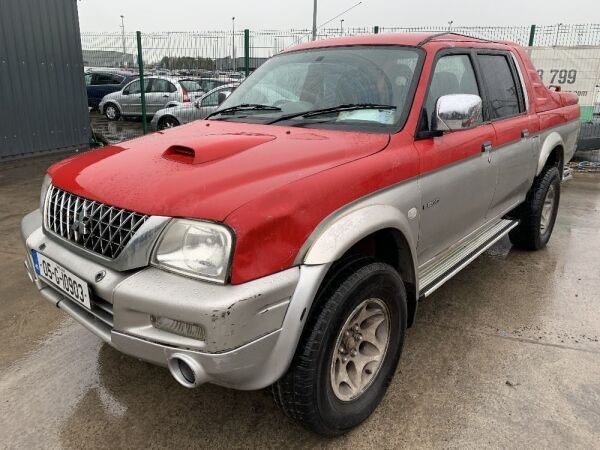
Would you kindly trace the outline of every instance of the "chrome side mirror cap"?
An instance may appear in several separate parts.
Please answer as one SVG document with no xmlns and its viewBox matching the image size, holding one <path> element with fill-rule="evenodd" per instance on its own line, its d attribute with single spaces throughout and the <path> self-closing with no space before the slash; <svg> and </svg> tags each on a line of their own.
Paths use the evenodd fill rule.
<svg viewBox="0 0 600 450">
<path fill-rule="evenodd" d="M 437 101 L 432 126 L 432 131 L 455 131 L 472 128 L 482 123 L 483 119 L 482 112 L 483 108 L 482 104 L 482 100 L 478 95 L 466 94 L 452 94 L 441 96 Z"/>
</svg>

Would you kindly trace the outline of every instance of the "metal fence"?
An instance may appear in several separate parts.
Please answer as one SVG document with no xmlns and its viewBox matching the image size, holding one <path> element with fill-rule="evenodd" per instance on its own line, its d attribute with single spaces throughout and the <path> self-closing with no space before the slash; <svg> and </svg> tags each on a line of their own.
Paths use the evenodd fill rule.
<svg viewBox="0 0 600 450">
<path fill-rule="evenodd" d="M 132 77 L 139 75 L 139 62 L 143 63 L 146 80 L 144 86 L 149 87 L 147 79 L 157 76 L 165 77 L 212 79 L 227 83 L 239 81 L 272 56 L 291 46 L 310 41 L 312 36 L 311 30 L 232 30 L 226 31 L 176 32 L 141 33 L 82 33 L 81 38 L 84 65 L 87 71 L 96 73 L 118 71 L 124 76 L 128 74 Z M 600 46 L 600 24 L 563 25 L 558 24 L 545 26 L 462 27 L 458 26 L 395 27 L 331 28 L 318 30 L 317 39 L 376 33 L 433 32 L 449 31 L 492 40 L 510 40 L 525 46 L 552 47 Z M 119 120 L 111 120 L 106 117 L 105 111 L 96 109 L 91 112 L 92 126 L 98 137 L 108 142 L 116 142 L 143 134 L 145 123 L 150 130 L 157 125 L 141 120 L 142 107 L 138 106 L 119 115 Z M 588 143 L 600 136 L 600 123 L 595 116 L 582 136 L 589 136 Z M 192 102 L 207 92 L 203 90 L 185 99 Z M 156 110 L 156 105 L 147 105 L 150 117 Z M 172 99 L 165 96 L 165 101 L 183 102 L 183 98 Z M 90 90 L 103 91 L 95 86 L 88 86 Z M 207 87 L 215 87 L 218 83 L 206 83 Z M 90 84 L 93 78 L 88 75 L 86 81 Z"/>
</svg>

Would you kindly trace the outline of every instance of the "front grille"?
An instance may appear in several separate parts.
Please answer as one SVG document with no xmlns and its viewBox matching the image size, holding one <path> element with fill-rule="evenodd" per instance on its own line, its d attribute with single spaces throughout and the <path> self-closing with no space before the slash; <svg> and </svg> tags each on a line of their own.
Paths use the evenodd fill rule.
<svg viewBox="0 0 600 450">
<path fill-rule="evenodd" d="M 148 216 L 117 208 L 71 194 L 54 186 L 50 186 L 46 198 L 44 210 L 44 222 L 45 228 L 63 238 L 91 251 L 112 259 L 117 257 L 135 233 L 147 219 Z"/>
</svg>

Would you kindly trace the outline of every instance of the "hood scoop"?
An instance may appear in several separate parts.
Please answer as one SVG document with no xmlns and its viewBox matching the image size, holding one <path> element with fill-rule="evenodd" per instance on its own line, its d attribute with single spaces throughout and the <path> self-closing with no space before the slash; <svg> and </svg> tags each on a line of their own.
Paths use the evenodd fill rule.
<svg viewBox="0 0 600 450">
<path fill-rule="evenodd" d="M 162 155 L 163 158 L 176 162 L 193 165 L 201 164 L 221 159 L 247 150 L 275 139 L 273 135 L 245 133 L 228 133 L 224 134 L 203 135 L 169 147 Z"/>
</svg>

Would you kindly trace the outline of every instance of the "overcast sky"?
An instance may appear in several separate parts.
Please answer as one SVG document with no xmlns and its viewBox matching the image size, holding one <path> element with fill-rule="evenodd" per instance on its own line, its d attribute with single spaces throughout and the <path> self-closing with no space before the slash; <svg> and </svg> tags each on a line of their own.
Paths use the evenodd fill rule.
<svg viewBox="0 0 600 450">
<path fill-rule="evenodd" d="M 232 16 L 236 17 L 236 29 L 271 29 L 310 28 L 312 24 L 312 0 L 79 0 L 80 31 L 120 31 L 120 14 L 125 15 L 125 31 L 189 31 L 230 29 Z M 361 5 L 344 15 L 344 27 L 385 26 L 445 25 L 449 20 L 453 20 L 455 25 L 515 25 L 600 22 L 600 0 L 409 0 L 363 0 Z M 359 0 L 319 0 L 318 23 L 323 23 L 356 4 Z M 327 26 L 339 28 L 339 18 Z"/>
</svg>

